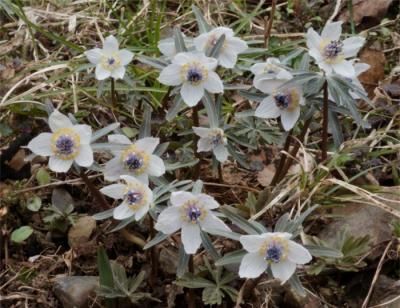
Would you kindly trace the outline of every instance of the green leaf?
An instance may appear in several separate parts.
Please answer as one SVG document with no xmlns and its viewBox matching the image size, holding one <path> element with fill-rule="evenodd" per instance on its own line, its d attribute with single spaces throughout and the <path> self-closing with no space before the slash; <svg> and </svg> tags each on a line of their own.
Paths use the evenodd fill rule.
<svg viewBox="0 0 400 308">
<path fill-rule="evenodd" d="M 336 249 L 328 247 L 323 246 L 311 245 L 304 245 L 304 246 L 310 253 L 312 255 L 316 257 L 338 258 L 342 258 L 343 257 L 343 253 L 340 251 Z"/>
<path fill-rule="evenodd" d="M 20 243 L 27 239 L 33 232 L 33 229 L 29 226 L 23 226 L 15 230 L 11 233 L 11 240 L 16 243 Z"/>
<path fill-rule="evenodd" d="M 114 280 L 111 265 L 105 250 L 103 247 L 99 247 L 97 257 L 97 263 L 99 274 L 100 282 L 100 286 L 103 286 L 113 288 L 114 286 Z"/>
<path fill-rule="evenodd" d="M 174 30 L 174 36 L 175 48 L 177 52 L 177 53 L 182 52 L 187 52 L 187 48 L 184 41 L 184 37 L 183 37 L 182 33 L 178 27 L 175 27 Z"/>
<path fill-rule="evenodd" d="M 185 273 L 187 268 L 190 256 L 191 255 L 186 254 L 183 244 L 180 244 L 179 249 L 179 256 L 177 270 L 177 275 L 178 277 L 182 277 Z"/>
<path fill-rule="evenodd" d="M 169 122 L 175 119 L 175 118 L 181 110 L 182 111 L 185 107 L 186 109 L 186 105 L 180 96 L 181 95 L 177 95 L 174 100 L 172 105 L 168 111 L 166 115 L 166 120 Z"/>
<path fill-rule="evenodd" d="M 150 137 L 151 135 L 151 123 L 152 109 L 150 105 L 146 104 L 144 106 L 144 112 L 142 125 L 140 126 L 139 137 L 140 138 Z"/>
<path fill-rule="evenodd" d="M 203 246 L 211 257 L 215 260 L 217 260 L 221 258 L 221 256 L 217 250 L 216 250 L 211 241 L 210 237 L 206 233 L 201 230 L 201 233 L 200 233 L 202 241 Z"/>
<path fill-rule="evenodd" d="M 45 185 L 50 183 L 51 181 L 51 177 L 49 173 L 47 172 L 45 168 L 41 167 L 37 172 L 36 175 L 36 179 L 39 185 Z"/>
<path fill-rule="evenodd" d="M 288 281 L 291 286 L 295 291 L 296 293 L 302 297 L 305 297 L 306 295 L 306 293 L 303 286 L 302 286 L 301 282 L 298 277 L 296 273 L 294 273 L 289 279 Z"/>
<path fill-rule="evenodd" d="M 216 285 L 212 282 L 204 278 L 200 277 L 197 276 L 192 273 L 187 272 L 181 277 L 176 281 L 176 284 L 187 288 L 199 288 L 212 287 L 216 287 Z"/>
<path fill-rule="evenodd" d="M 97 213 L 92 216 L 95 220 L 103 220 L 109 218 L 113 216 L 114 208 L 109 209 L 102 212 Z"/>
<path fill-rule="evenodd" d="M 27 203 L 27 207 L 30 211 L 37 212 L 41 207 L 42 203 L 41 199 L 37 196 L 31 197 L 33 198 L 28 199 Z"/>
<path fill-rule="evenodd" d="M 264 232 L 258 228 L 253 224 L 252 223 L 241 216 L 235 213 L 233 209 L 227 206 L 225 206 L 221 208 L 221 212 L 236 225 L 244 231 L 248 233 L 249 234 L 259 234 Z"/>
<path fill-rule="evenodd" d="M 215 104 L 210 94 L 206 91 L 205 92 L 202 101 L 207 113 L 209 119 L 210 125 L 211 128 L 218 127 L 219 127 L 219 123 L 218 114 Z"/>
<path fill-rule="evenodd" d="M 240 263 L 244 256 L 247 252 L 245 250 L 241 249 L 242 250 L 239 250 L 232 252 L 226 254 L 216 262 L 215 263 L 216 266 L 221 266 L 231 264 L 235 264 Z"/>
<path fill-rule="evenodd" d="M 222 48 L 225 40 L 225 34 L 221 35 L 215 44 L 207 55 L 208 57 L 212 57 L 217 59 Z"/>
<path fill-rule="evenodd" d="M 91 140 L 91 144 L 92 143 L 104 136 L 111 132 L 120 126 L 120 123 L 113 123 L 93 133 Z"/>
<path fill-rule="evenodd" d="M 148 242 L 143 248 L 145 250 L 150 248 L 160 243 L 169 237 L 170 235 L 162 233 L 163 232 L 158 232 L 153 239 Z"/>
<path fill-rule="evenodd" d="M 214 304 L 220 305 L 224 296 L 224 294 L 222 293 L 220 288 L 214 287 L 208 287 L 204 289 L 202 293 L 202 299 L 204 303 L 204 304 L 209 305 L 216 305 Z"/>
<path fill-rule="evenodd" d="M 224 237 L 237 241 L 239 241 L 241 234 L 233 232 L 234 231 L 225 231 L 220 229 L 210 228 L 203 228 L 204 231 L 213 235 Z"/>
<path fill-rule="evenodd" d="M 192 10 L 195 15 L 195 16 L 198 26 L 200 34 L 208 32 L 211 30 L 211 26 L 207 23 L 201 11 L 197 6 L 193 5 L 192 6 Z"/>
</svg>

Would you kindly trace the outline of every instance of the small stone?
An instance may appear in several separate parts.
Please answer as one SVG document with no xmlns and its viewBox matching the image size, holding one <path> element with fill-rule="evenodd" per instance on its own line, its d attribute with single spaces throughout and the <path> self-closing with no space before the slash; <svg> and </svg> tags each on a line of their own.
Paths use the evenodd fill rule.
<svg viewBox="0 0 400 308">
<path fill-rule="evenodd" d="M 90 216 L 85 216 L 80 218 L 79 218 L 77 222 L 71 227 L 68 233 L 68 242 L 71 248 L 81 246 L 82 243 L 88 242 L 90 237 L 92 233 L 96 227 L 96 220 Z"/>
<path fill-rule="evenodd" d="M 54 290 L 55 294 L 62 304 L 64 308 L 70 308 L 74 307 L 79 308 L 88 307 L 88 300 L 91 295 L 94 295 L 95 290 L 99 285 L 99 278 L 95 276 L 71 276 L 69 277 L 61 277 L 57 278 L 55 283 Z"/>
</svg>

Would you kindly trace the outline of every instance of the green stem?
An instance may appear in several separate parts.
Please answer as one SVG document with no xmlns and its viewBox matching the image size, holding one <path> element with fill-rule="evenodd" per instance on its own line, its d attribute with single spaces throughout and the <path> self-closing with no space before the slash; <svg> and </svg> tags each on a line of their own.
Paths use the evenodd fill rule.
<svg viewBox="0 0 400 308">
<path fill-rule="evenodd" d="M 351 34 L 354 35 L 356 34 L 355 27 L 354 19 L 353 6 L 353 0 L 348 0 L 348 7 L 349 15 L 351 30 Z"/>
<path fill-rule="evenodd" d="M 195 308 L 196 306 L 194 290 L 193 289 L 189 289 L 189 291 L 188 298 L 189 296 L 188 303 L 188 307 L 191 308 Z M 189 263 L 188 268 L 189 266 L 189 272 L 193 274 L 194 274 L 194 266 L 193 255 L 190 255 L 189 259 Z"/>
<path fill-rule="evenodd" d="M 115 83 L 115 79 L 113 78 L 111 78 L 111 103 L 114 108 L 116 105 L 116 98 Z"/>
<path fill-rule="evenodd" d="M 321 150 L 321 161 L 325 161 L 327 159 L 327 155 L 328 135 L 328 109 L 329 105 L 328 96 L 328 86 L 327 81 L 325 81 L 323 87 L 323 121 L 322 126 L 323 126 Z"/>
<path fill-rule="evenodd" d="M 286 161 L 286 157 L 287 157 L 285 152 L 288 152 L 292 136 L 292 130 L 290 130 L 286 138 L 284 146 L 283 151 L 281 154 L 281 157 L 278 166 L 276 170 L 273 178 L 270 185 L 273 186 L 275 186 L 282 170 Z"/>
<path fill-rule="evenodd" d="M 197 180 L 199 178 L 200 174 L 201 165 L 201 161 L 199 153 L 197 151 L 197 142 L 198 138 L 197 135 L 194 135 L 194 151 L 195 155 L 199 160 L 198 164 L 196 164 L 196 165 L 193 172 L 193 177 L 192 175 L 193 180 Z M 198 105 L 197 105 L 192 108 L 192 114 L 193 126 L 195 127 L 199 127 L 199 120 L 198 109 Z"/>
</svg>

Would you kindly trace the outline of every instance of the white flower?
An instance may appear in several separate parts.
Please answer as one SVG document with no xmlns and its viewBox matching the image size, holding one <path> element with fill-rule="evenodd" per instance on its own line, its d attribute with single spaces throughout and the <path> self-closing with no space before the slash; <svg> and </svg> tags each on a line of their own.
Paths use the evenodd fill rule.
<svg viewBox="0 0 400 308">
<path fill-rule="evenodd" d="M 347 80 L 365 92 L 365 90 L 361 83 L 357 77 L 364 72 L 370 69 L 370 65 L 366 63 L 354 63 L 354 61 L 352 61 L 355 72 L 355 76 L 354 76 L 350 78 L 346 78 Z M 350 95 L 355 99 L 359 99 L 360 97 L 358 94 L 353 91 L 350 91 Z"/>
<path fill-rule="evenodd" d="M 355 72 L 351 62 L 345 59 L 356 56 L 359 50 L 363 45 L 365 41 L 365 38 L 358 36 L 348 38 L 342 41 L 340 38 L 342 30 L 342 23 L 340 20 L 339 22 L 327 23 L 322 31 L 321 36 L 311 28 L 308 31 L 306 35 L 307 42 L 307 46 L 309 49 L 309 53 L 316 61 L 319 67 L 328 74 L 334 72 L 340 75 L 347 77 L 355 76 Z"/>
<path fill-rule="evenodd" d="M 238 54 L 244 52 L 248 47 L 246 42 L 234 36 L 232 29 L 225 27 L 217 27 L 206 33 L 204 33 L 195 38 L 194 39 L 194 44 L 197 50 L 204 52 L 209 52 L 214 46 L 222 35 L 225 35 L 225 39 L 219 53 L 218 57 L 218 62 L 222 67 L 229 68 L 233 68 L 237 62 Z"/>
<path fill-rule="evenodd" d="M 240 237 L 240 241 L 244 249 L 248 252 L 244 257 L 241 262 L 239 270 L 239 276 L 243 278 L 255 278 L 259 276 L 270 266 L 274 277 L 280 279 L 282 284 L 285 282 L 292 276 L 296 269 L 296 264 L 305 264 L 311 261 L 312 257 L 306 248 L 289 239 L 293 236 L 289 233 L 272 232 L 259 235 L 245 235 Z"/>
<path fill-rule="evenodd" d="M 288 131 L 293 128 L 300 115 L 300 105 L 304 105 L 304 99 L 303 94 L 301 89 L 297 87 L 287 87 L 289 88 L 278 89 L 280 88 L 275 89 L 270 95 L 263 100 L 255 111 L 255 116 L 263 118 L 276 118 L 280 116 L 282 125 L 285 130 Z"/>
<path fill-rule="evenodd" d="M 119 145 L 127 145 L 123 150 L 118 149 L 112 151 L 115 157 L 106 163 L 104 174 L 105 180 L 114 181 L 120 178 L 120 175 L 129 175 L 139 179 L 144 183 L 148 183 L 148 175 L 159 177 L 165 173 L 165 166 L 163 160 L 159 157 L 152 154 L 159 143 L 159 138 L 148 137 L 140 139 L 133 143 L 125 136 L 120 134 L 113 135 L 109 135 L 108 138 L 109 142 Z"/>
<path fill-rule="evenodd" d="M 213 229 L 217 229 L 226 231 L 230 231 L 223 221 L 216 217 L 212 210 L 218 208 L 219 204 L 210 196 L 206 194 L 193 194 L 189 192 L 180 191 L 176 192 L 172 192 L 170 200 L 172 205 L 161 212 L 156 223 L 155 228 L 165 234 L 171 234 L 182 228 L 181 235 L 182 241 L 186 253 L 190 254 L 194 254 L 200 246 L 201 242 L 200 229 L 206 228 Z"/>
<path fill-rule="evenodd" d="M 153 200 L 153 194 L 151 190 L 144 184 L 135 178 L 127 175 L 124 175 L 119 178 L 125 180 L 126 184 L 113 184 L 100 189 L 101 192 L 107 196 L 117 200 L 119 199 L 123 199 L 122 203 L 114 209 L 113 213 L 113 217 L 118 220 L 122 220 L 130 217 L 135 215 L 135 220 L 140 220 L 149 210 L 151 204 Z"/>
<path fill-rule="evenodd" d="M 50 156 L 49 161 L 49 167 L 52 171 L 59 172 L 67 172 L 70 168 L 74 161 L 80 166 L 85 167 L 89 167 L 93 162 L 93 152 L 90 145 L 92 134 L 92 130 L 90 126 L 86 125 L 73 125 L 69 118 L 58 111 L 59 110 L 55 110 L 49 117 L 48 123 L 52 133 L 42 133 L 29 142 L 28 147 L 35 154 L 43 156 Z"/>
<path fill-rule="evenodd" d="M 266 93 L 272 93 L 273 89 L 278 87 L 282 84 L 282 80 L 288 80 L 293 78 L 292 74 L 282 67 L 282 65 L 278 59 L 272 57 L 267 59 L 267 61 L 263 63 L 258 63 L 254 64 L 251 68 L 251 72 L 255 75 L 253 82 L 254 87 Z"/>
<path fill-rule="evenodd" d="M 220 128 L 213 128 L 193 127 L 194 133 L 200 137 L 197 144 L 197 152 L 205 152 L 212 151 L 218 161 L 222 162 L 226 161 L 229 154 L 227 148 L 226 149 L 227 140 L 224 134 L 224 131 Z"/>
<path fill-rule="evenodd" d="M 204 89 L 211 93 L 223 93 L 223 84 L 219 76 L 214 71 L 217 66 L 217 60 L 213 58 L 207 57 L 202 53 L 198 52 L 183 52 L 177 54 L 173 59 L 171 64 L 164 68 L 161 72 L 158 81 L 166 85 L 173 86 L 182 85 L 180 92 L 183 100 L 188 106 L 193 107 L 200 101 L 204 94 Z"/>
<path fill-rule="evenodd" d="M 126 71 L 125 66 L 131 62 L 133 57 L 133 53 L 125 49 L 119 50 L 119 44 L 116 38 L 111 35 L 106 38 L 103 45 L 103 49 L 97 48 L 92 49 L 85 52 L 85 54 L 88 59 L 92 64 L 96 65 L 95 75 L 97 80 L 103 80 L 109 77 L 116 79 L 122 79 L 124 76 Z"/>
<path fill-rule="evenodd" d="M 174 37 L 170 37 L 160 40 L 158 43 L 158 48 L 162 54 L 169 58 L 173 58 L 177 53 L 177 51 L 175 47 L 175 41 Z M 186 47 L 189 49 L 193 48 L 193 39 L 187 37 L 182 33 Z"/>
</svg>

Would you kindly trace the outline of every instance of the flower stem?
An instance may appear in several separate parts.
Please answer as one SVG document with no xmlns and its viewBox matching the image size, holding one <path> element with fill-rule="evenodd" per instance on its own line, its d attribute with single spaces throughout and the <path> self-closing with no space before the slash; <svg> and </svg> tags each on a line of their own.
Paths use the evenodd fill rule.
<svg viewBox="0 0 400 308">
<path fill-rule="evenodd" d="M 113 107 L 117 106 L 116 105 L 116 100 L 115 83 L 115 79 L 111 77 L 111 102 Z"/>
<path fill-rule="evenodd" d="M 327 153 L 328 133 L 328 86 L 327 81 L 325 81 L 323 87 L 323 124 L 322 122 L 323 130 L 322 134 L 321 155 L 321 161 L 325 161 L 327 158 Z"/>
<path fill-rule="evenodd" d="M 156 246 L 152 246 L 150 250 L 151 256 L 151 275 L 150 280 L 151 284 L 155 285 L 156 279 L 158 275 L 158 254 Z M 151 239 L 152 238 L 156 237 L 155 236 L 154 222 L 151 216 L 149 214 L 149 227 Z"/>
<path fill-rule="evenodd" d="M 191 308 L 195 308 L 196 306 L 194 290 L 193 289 L 189 289 L 188 300 L 188 307 Z M 194 264 L 193 255 L 190 255 L 189 260 L 189 265 L 188 263 L 189 271 L 190 273 L 194 274 Z"/>
<path fill-rule="evenodd" d="M 220 163 L 218 163 L 218 178 L 220 183 L 223 184 L 224 182 L 223 174 L 222 169 L 222 164 Z"/>
<path fill-rule="evenodd" d="M 286 153 L 282 153 L 284 152 L 288 152 L 291 140 L 292 134 L 292 130 L 290 130 L 286 138 L 284 146 L 283 151 L 281 154 L 280 160 L 278 166 L 276 170 L 273 178 L 270 185 L 273 186 L 275 186 L 282 170 L 286 161 Z"/>
<path fill-rule="evenodd" d="M 196 163 L 194 170 L 193 171 L 193 177 L 192 175 L 193 180 L 197 180 L 199 178 L 200 174 L 201 164 L 201 160 L 198 152 L 197 151 L 197 135 L 194 135 L 194 152 L 197 159 L 198 157 L 199 161 L 197 165 Z M 197 105 L 192 108 L 192 114 L 193 126 L 198 127 L 199 127 L 199 120 L 198 109 L 198 105 Z"/>
<path fill-rule="evenodd" d="M 269 18 L 267 24 L 267 17 L 265 17 L 264 36 L 264 48 L 267 48 L 268 46 L 269 40 L 271 33 L 273 22 L 274 17 L 276 8 L 276 0 L 272 0 L 271 3 L 271 9 Z"/>
<path fill-rule="evenodd" d="M 103 195 L 95 186 L 89 178 L 88 178 L 83 169 L 81 169 L 80 174 L 81 177 L 84 183 L 86 184 L 92 195 L 96 200 L 97 203 L 104 209 L 110 209 L 111 207 L 108 203 Z"/>
</svg>

